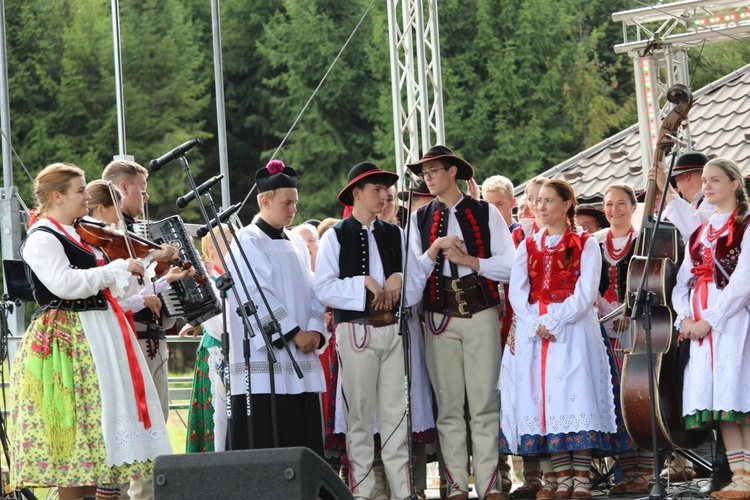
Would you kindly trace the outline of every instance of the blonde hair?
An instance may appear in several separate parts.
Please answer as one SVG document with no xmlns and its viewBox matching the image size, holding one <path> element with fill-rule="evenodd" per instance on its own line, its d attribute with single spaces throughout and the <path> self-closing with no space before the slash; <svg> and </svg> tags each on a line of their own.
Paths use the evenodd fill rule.
<svg viewBox="0 0 750 500">
<path fill-rule="evenodd" d="M 749 207 L 748 196 L 744 182 L 744 178 L 738 165 L 733 159 L 718 157 L 708 161 L 704 167 L 713 166 L 721 168 L 728 177 L 730 181 L 738 181 L 738 188 L 735 194 L 737 206 L 737 214 L 734 221 L 735 225 L 743 225 L 744 219 Z"/>
<path fill-rule="evenodd" d="M 214 253 L 215 249 L 212 238 L 210 232 L 201 238 L 201 250 L 204 257 L 212 259 L 216 256 L 214 255 L 209 255 Z M 216 235 L 217 239 L 220 239 L 220 231 L 223 230 L 228 231 L 228 225 L 223 223 L 220 225 L 214 226 L 211 232 Z M 227 238 L 230 239 L 231 235 Z"/>
<path fill-rule="evenodd" d="M 501 191 L 511 200 L 514 198 L 514 187 L 512 182 L 507 177 L 500 175 L 495 175 L 486 179 L 481 186 L 481 190 L 482 194 Z"/>
<path fill-rule="evenodd" d="M 109 163 L 105 168 L 102 175 L 102 179 L 109 181 L 116 185 L 120 184 L 122 182 L 126 182 L 129 184 L 135 184 L 137 174 L 143 174 L 147 179 L 149 173 L 147 169 L 137 163 L 126 160 L 116 160 Z"/>
<path fill-rule="evenodd" d="M 533 186 L 537 185 L 541 186 L 542 185 L 546 182 L 550 180 L 549 178 L 542 176 L 537 176 L 528 181 L 524 191 L 525 194 L 528 195 L 529 189 Z"/>
<path fill-rule="evenodd" d="M 88 203 L 90 214 L 94 212 L 97 206 L 101 206 L 105 208 L 113 207 L 116 199 L 118 206 L 122 199 L 122 195 L 118 188 L 114 186 L 108 181 L 98 179 L 87 184 L 86 191 L 91 198 Z M 111 197 L 114 192 L 115 200 Z"/>
<path fill-rule="evenodd" d="M 85 177 L 85 172 L 75 165 L 63 163 L 53 163 L 44 168 L 37 176 L 34 181 L 33 192 L 36 212 L 40 217 L 44 215 L 48 209 L 54 193 L 65 194 L 70 187 L 71 180 L 77 177 Z"/>
<path fill-rule="evenodd" d="M 276 192 L 276 190 L 268 190 L 257 195 L 257 203 L 259 208 L 263 207 L 262 206 L 262 200 L 264 197 L 270 199 L 268 200 L 272 200 L 275 196 Z"/>
<path fill-rule="evenodd" d="M 322 237 L 323 233 L 328 229 L 340 221 L 340 219 L 330 217 L 322 220 L 320 224 L 318 225 L 317 230 L 319 237 Z"/>
</svg>

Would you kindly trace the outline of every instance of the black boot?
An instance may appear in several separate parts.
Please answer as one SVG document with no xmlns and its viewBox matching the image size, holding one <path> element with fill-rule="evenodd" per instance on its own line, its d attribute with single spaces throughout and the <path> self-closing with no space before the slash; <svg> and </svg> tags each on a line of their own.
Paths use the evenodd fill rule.
<svg viewBox="0 0 750 500">
<path fill-rule="evenodd" d="M 720 431 L 717 430 L 716 452 L 712 464 L 712 472 L 710 477 L 706 484 L 701 487 L 700 492 L 705 494 L 709 494 L 719 490 L 731 483 L 732 479 L 732 474 L 728 462 L 726 454 L 726 449 Z"/>
</svg>

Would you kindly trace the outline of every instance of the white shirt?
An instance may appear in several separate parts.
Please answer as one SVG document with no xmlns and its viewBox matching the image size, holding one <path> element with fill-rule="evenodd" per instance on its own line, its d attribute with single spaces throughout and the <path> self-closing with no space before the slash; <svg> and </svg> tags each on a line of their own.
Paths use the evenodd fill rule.
<svg viewBox="0 0 750 500">
<path fill-rule="evenodd" d="M 335 230 L 329 230 L 324 233 L 320 241 L 316 263 L 315 282 L 315 292 L 324 304 L 337 309 L 356 311 L 364 311 L 366 307 L 366 298 L 365 275 L 344 278 L 340 278 L 339 256 L 342 250 Z M 406 282 L 405 306 L 411 306 L 420 302 L 427 276 L 420 266 L 416 264 L 417 258 L 412 254 L 407 261 L 408 269 L 406 273 L 399 273 Z M 368 226 L 362 225 L 362 229 L 366 229 L 368 236 L 369 266 L 369 274 L 382 288 L 386 279 L 384 275 L 383 265 L 373 233 L 374 221 Z M 402 262 L 406 255 L 403 230 L 399 228 L 402 252 Z"/>
<path fill-rule="evenodd" d="M 508 283 L 510 279 L 510 272 L 515 253 L 515 247 L 506 223 L 501 214 L 494 205 L 489 204 L 489 223 L 491 256 L 487 258 L 479 258 L 479 269 L 478 274 L 492 280 L 504 283 Z M 435 262 L 429 256 L 427 252 L 428 248 L 423 248 L 417 220 L 417 213 L 412 214 L 411 223 L 414 233 L 410 241 L 411 252 L 419 256 L 418 260 L 424 272 L 429 276 L 435 266 Z M 447 219 L 448 226 L 446 236 L 456 235 L 463 240 L 463 236 L 456 215 L 456 206 L 450 207 Z M 471 268 L 461 265 L 457 265 L 458 277 L 462 277 L 474 273 Z M 445 259 L 442 271 L 443 275 L 450 276 L 450 262 Z"/>
</svg>

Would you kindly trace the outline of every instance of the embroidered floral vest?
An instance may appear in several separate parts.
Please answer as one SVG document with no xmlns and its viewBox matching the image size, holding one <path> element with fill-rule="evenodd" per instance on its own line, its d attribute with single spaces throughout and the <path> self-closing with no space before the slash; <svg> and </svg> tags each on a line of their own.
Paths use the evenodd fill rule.
<svg viewBox="0 0 750 500">
<path fill-rule="evenodd" d="M 526 247 L 528 255 L 528 270 L 531 287 L 529 298 L 529 303 L 540 301 L 547 303 L 557 303 L 562 302 L 573 294 L 581 272 L 581 255 L 586 242 L 590 235 L 586 233 L 580 236 L 572 232 L 563 237 L 567 239 L 566 249 L 550 254 L 538 248 L 533 235 L 526 237 Z M 567 249 L 571 249 L 570 261 L 566 263 Z M 576 239 L 580 241 L 580 245 L 575 244 Z"/>
<path fill-rule="evenodd" d="M 733 241 L 730 247 L 727 243 L 728 241 L 727 235 L 720 236 L 715 242 L 713 246 L 714 257 L 721 265 L 726 272 L 728 276 L 732 275 L 737 265 L 740 253 L 742 252 L 741 244 L 744 233 L 750 220 L 750 216 L 745 218 L 743 225 L 734 225 Z M 693 268 L 704 264 L 708 264 L 704 260 L 701 241 L 700 237 L 708 221 L 706 221 L 697 228 L 690 236 L 688 248 Z M 710 263 L 713 268 L 713 280 L 717 289 L 723 289 L 728 283 L 728 279 L 720 269 L 712 263 Z M 695 277 L 692 277 L 688 285 L 692 288 L 695 283 Z"/>
<path fill-rule="evenodd" d="M 476 200 L 465 195 L 456 206 L 456 216 L 468 254 L 481 259 L 491 257 L 489 218 L 489 204 L 482 200 Z M 417 224 L 419 228 L 423 252 L 427 251 L 431 244 L 439 237 L 446 236 L 448 227 L 447 219 L 451 210 L 435 199 L 417 211 Z M 423 297 L 423 309 L 430 311 L 441 311 L 444 301 L 443 292 L 444 284 L 442 271 L 445 259 L 441 251 L 437 257 L 433 271 L 427 282 Z M 498 282 L 477 274 L 477 280 L 487 303 L 491 306 L 500 304 L 500 296 L 498 290 Z"/>
</svg>

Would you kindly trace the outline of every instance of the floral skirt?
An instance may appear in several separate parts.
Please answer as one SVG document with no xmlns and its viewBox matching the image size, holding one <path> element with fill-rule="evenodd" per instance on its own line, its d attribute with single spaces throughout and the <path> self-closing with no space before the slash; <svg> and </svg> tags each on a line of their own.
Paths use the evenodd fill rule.
<svg viewBox="0 0 750 500">
<path fill-rule="evenodd" d="M 635 449 L 635 445 L 627 432 L 622 414 L 620 398 L 620 375 L 615 360 L 615 354 L 606 332 L 602 326 L 602 338 L 606 348 L 613 388 L 613 394 L 615 406 L 615 417 L 617 432 L 613 433 L 608 433 L 596 431 L 582 431 L 573 433 L 538 435 L 531 435 L 525 434 L 520 436 L 518 450 L 510 450 L 507 440 L 501 428 L 499 430 L 499 454 L 516 454 L 524 456 L 545 455 L 558 452 L 586 450 L 592 450 L 595 457 L 616 455 L 631 450 Z"/>
<path fill-rule="evenodd" d="M 201 452 L 215 452 L 214 419 L 214 406 L 212 400 L 211 382 L 209 374 L 209 351 L 202 341 L 196 354 L 196 361 L 192 389 L 192 398 L 188 416 L 188 427 L 186 449 L 186 453 Z"/>
<path fill-rule="evenodd" d="M 25 334 L 13 362 L 8 432 L 11 452 L 10 484 L 14 489 L 29 486 L 54 486 L 67 487 L 115 484 L 152 476 L 153 462 L 135 462 L 112 467 L 108 467 L 101 421 L 102 410 L 98 376 L 93 358 L 77 312 L 50 309 L 43 312 L 33 320 Z"/>
<path fill-rule="evenodd" d="M 730 422 L 742 425 L 750 425 L 750 413 L 746 412 L 730 411 L 721 411 L 703 410 L 685 417 L 686 430 L 701 430 L 710 429 L 720 422 Z"/>
</svg>

